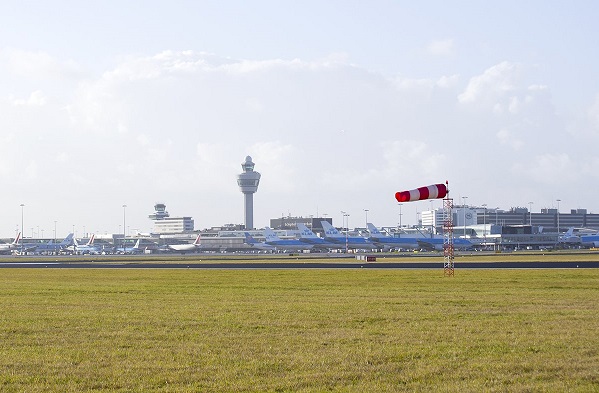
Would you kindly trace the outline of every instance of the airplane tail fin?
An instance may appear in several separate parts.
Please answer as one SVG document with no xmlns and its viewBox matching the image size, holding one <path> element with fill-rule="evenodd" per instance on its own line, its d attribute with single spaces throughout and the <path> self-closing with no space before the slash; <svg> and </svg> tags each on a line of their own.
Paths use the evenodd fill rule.
<svg viewBox="0 0 599 393">
<path fill-rule="evenodd" d="M 367 226 L 371 236 L 374 237 L 381 237 L 384 235 L 371 223 L 367 223 Z"/>
<path fill-rule="evenodd" d="M 17 236 L 13 242 L 12 241 L 12 245 L 17 245 L 21 237 L 21 232 L 19 232 Z"/>
<path fill-rule="evenodd" d="M 316 234 L 303 224 L 299 223 L 298 222 L 297 226 L 300 231 L 300 237 L 305 238 L 313 238 L 318 237 Z"/>
<path fill-rule="evenodd" d="M 60 244 L 62 246 L 70 245 L 74 243 L 76 244 L 76 242 L 74 238 L 74 234 L 72 232 L 65 237 Z"/>
<path fill-rule="evenodd" d="M 279 238 L 271 228 L 266 227 L 264 231 L 265 238 L 265 242 L 281 240 Z"/>
<path fill-rule="evenodd" d="M 323 220 L 321 223 L 324 230 L 325 236 L 332 237 L 342 237 L 341 233 L 328 222 Z"/>
<path fill-rule="evenodd" d="M 92 246 L 94 242 L 95 238 L 95 234 L 92 234 L 92 235 L 87 244 L 85 245 L 89 246 Z"/>
<path fill-rule="evenodd" d="M 251 245 L 259 243 L 247 232 L 245 232 L 245 241 L 246 243 Z"/>
<path fill-rule="evenodd" d="M 194 245 L 198 246 L 201 245 L 201 234 L 198 234 L 198 235 L 196 239 L 193 244 Z"/>
<path fill-rule="evenodd" d="M 560 235 L 558 229 L 558 240 L 561 242 L 566 242 L 570 238 L 573 236 L 574 228 L 575 227 L 570 227 L 565 233 Z"/>
<path fill-rule="evenodd" d="M 138 238 L 133 248 L 134 249 L 139 249 L 140 247 L 140 242 L 141 240 L 142 239 Z"/>
</svg>

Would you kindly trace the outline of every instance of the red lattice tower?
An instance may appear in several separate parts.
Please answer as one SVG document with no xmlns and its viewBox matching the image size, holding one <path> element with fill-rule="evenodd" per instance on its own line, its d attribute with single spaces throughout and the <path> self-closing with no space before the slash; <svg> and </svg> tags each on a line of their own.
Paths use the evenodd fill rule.
<svg viewBox="0 0 599 393">
<path fill-rule="evenodd" d="M 444 270 L 444 276 L 454 276 L 454 252 L 453 215 L 452 211 L 453 207 L 453 199 L 448 197 L 443 200 L 444 209 L 443 232 Z"/>
</svg>

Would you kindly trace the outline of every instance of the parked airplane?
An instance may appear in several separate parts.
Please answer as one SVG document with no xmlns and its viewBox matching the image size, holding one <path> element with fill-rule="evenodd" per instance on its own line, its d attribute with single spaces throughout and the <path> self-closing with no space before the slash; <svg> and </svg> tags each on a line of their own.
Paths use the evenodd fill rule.
<svg viewBox="0 0 599 393">
<path fill-rule="evenodd" d="M 298 222 L 297 226 L 300 231 L 300 241 L 305 243 L 310 244 L 315 248 L 324 249 L 328 250 L 333 248 L 338 249 L 344 248 L 344 246 L 328 241 L 318 236 L 312 231 L 303 224 L 299 223 Z"/>
<path fill-rule="evenodd" d="M 595 233 L 597 234 L 587 235 L 581 235 L 580 238 L 580 242 L 582 246 L 589 247 L 599 247 L 599 233 Z"/>
<path fill-rule="evenodd" d="M 443 237 L 433 236 L 429 237 L 425 236 L 418 237 L 408 236 L 398 237 L 398 238 L 382 235 L 372 224 L 368 223 L 368 227 L 371 234 L 371 240 L 376 243 L 380 243 L 389 245 L 393 245 L 397 244 L 398 247 L 413 248 L 419 248 L 437 250 L 443 250 L 444 242 Z M 466 239 L 460 238 L 454 238 L 453 243 L 455 249 L 467 249 L 473 246 L 472 242 Z"/>
<path fill-rule="evenodd" d="M 367 223 L 367 226 L 370 233 L 370 240 L 374 243 L 380 246 L 392 248 L 413 249 L 419 248 L 418 239 L 413 237 L 394 237 L 385 235 L 378 230 L 372 223 Z"/>
<path fill-rule="evenodd" d="M 358 248 L 361 249 L 371 249 L 377 247 L 368 239 L 363 237 L 357 236 L 348 236 L 341 233 L 335 228 L 327 221 L 321 221 L 324 231 L 325 235 L 324 239 L 333 243 L 346 247 L 354 249 Z"/>
<path fill-rule="evenodd" d="M 124 254 L 135 254 L 143 252 L 143 250 L 140 246 L 141 239 L 139 237 L 133 247 L 119 247 L 116 251 L 117 253 Z"/>
<path fill-rule="evenodd" d="M 567 232 L 566 232 L 562 235 L 558 236 L 558 241 L 561 243 L 566 243 L 571 245 L 576 244 L 580 244 L 582 241 L 581 237 L 573 234 L 574 232 L 574 227 L 570 227 Z"/>
<path fill-rule="evenodd" d="M 276 247 L 265 243 L 266 242 L 260 242 L 258 241 L 254 238 L 247 232 L 245 232 L 245 243 L 248 244 L 254 248 L 261 250 L 274 252 L 275 250 L 276 252 Z"/>
<path fill-rule="evenodd" d="M 444 249 L 444 245 L 445 241 L 443 238 L 435 237 L 430 238 L 426 237 L 416 239 L 418 243 L 422 248 L 426 248 L 435 250 L 440 251 Z M 460 250 L 468 249 L 473 247 L 473 243 L 467 239 L 461 238 L 453 238 L 453 244 L 454 248 Z"/>
<path fill-rule="evenodd" d="M 273 246 L 278 250 L 288 251 L 299 250 L 308 250 L 314 246 L 300 240 L 294 239 L 280 239 L 271 228 L 266 227 L 264 231 L 265 239 L 265 244 Z"/>
<path fill-rule="evenodd" d="M 46 243 L 32 244 L 28 245 L 33 246 L 32 250 L 36 253 L 45 254 L 56 254 L 68 249 L 68 247 L 73 245 L 74 240 L 73 237 L 73 233 L 69 233 L 60 243 L 54 243 L 53 239 Z"/>
<path fill-rule="evenodd" d="M 99 247 L 94 245 L 95 236 L 93 233 L 91 237 L 86 244 L 82 245 L 78 244 L 77 240 L 73 238 L 73 245 L 66 249 L 76 254 L 82 254 L 80 255 L 86 254 L 97 255 L 101 252 Z"/>
<path fill-rule="evenodd" d="M 188 252 L 196 252 L 200 250 L 202 248 L 201 243 L 201 236 L 199 233 L 198 235 L 194 242 L 189 244 L 179 244 L 167 245 L 167 249 L 183 253 Z"/>
<path fill-rule="evenodd" d="M 19 245 L 18 243 L 20 239 L 21 235 L 20 231 L 17 236 L 13 242 L 12 243 L 4 244 L 0 244 L 0 253 L 4 254 L 12 252 L 14 250 L 18 250 L 20 246 Z"/>
</svg>

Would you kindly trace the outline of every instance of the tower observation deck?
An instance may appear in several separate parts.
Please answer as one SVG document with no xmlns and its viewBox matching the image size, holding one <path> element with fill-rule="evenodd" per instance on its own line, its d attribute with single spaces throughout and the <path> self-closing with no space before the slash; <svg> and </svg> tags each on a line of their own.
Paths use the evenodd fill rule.
<svg viewBox="0 0 599 393">
<path fill-rule="evenodd" d="M 253 194 L 257 191 L 261 175 L 259 172 L 254 171 L 254 164 L 251 157 L 247 156 L 244 163 L 241 164 L 244 172 L 243 172 L 237 176 L 237 181 L 240 189 L 244 196 L 244 207 L 245 229 L 253 229 Z"/>
<path fill-rule="evenodd" d="M 168 212 L 167 210 L 166 212 L 166 205 L 163 203 L 159 202 L 154 205 L 155 212 L 154 213 L 149 215 L 148 217 L 152 220 L 161 220 L 169 217 L 170 216 Z"/>
</svg>

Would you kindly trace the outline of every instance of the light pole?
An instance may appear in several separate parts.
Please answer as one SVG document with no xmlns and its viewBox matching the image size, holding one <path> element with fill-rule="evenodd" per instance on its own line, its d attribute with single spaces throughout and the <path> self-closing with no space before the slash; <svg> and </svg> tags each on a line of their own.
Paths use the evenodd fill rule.
<svg viewBox="0 0 599 393">
<path fill-rule="evenodd" d="M 482 207 L 484 208 L 483 219 L 483 242 L 486 246 L 486 230 L 487 232 L 486 225 L 486 218 L 487 204 L 483 204 Z"/>
<path fill-rule="evenodd" d="M 399 209 L 399 228 L 401 231 L 402 225 L 402 203 L 398 203 Z M 401 234 L 400 232 L 399 234 Z"/>
<path fill-rule="evenodd" d="M 127 205 L 125 204 L 122 205 L 123 209 L 123 235 L 124 233 L 123 240 L 123 252 L 125 252 L 125 247 L 126 229 L 126 209 Z"/>
<path fill-rule="evenodd" d="M 54 243 L 56 243 L 56 228 L 57 222 L 55 219 L 54 224 Z"/>
<path fill-rule="evenodd" d="M 21 255 L 23 255 L 24 235 L 24 204 L 20 204 L 21 208 L 21 232 L 22 236 L 21 243 Z"/>
<path fill-rule="evenodd" d="M 344 217 L 346 217 L 346 250 L 345 250 L 347 255 L 348 251 L 348 241 L 349 223 L 349 214 L 345 213 L 347 214 L 344 214 Z"/>
<path fill-rule="evenodd" d="M 559 216 L 560 216 L 559 203 L 561 200 L 562 199 L 557 199 L 557 226 L 558 242 L 559 240 L 560 227 Z"/>
<path fill-rule="evenodd" d="M 434 229 L 436 225 L 435 225 L 436 223 L 435 216 L 433 208 L 433 201 L 432 199 L 428 202 L 430 202 L 430 208 L 431 226 L 431 237 L 432 239 L 434 232 L 435 234 L 435 229 Z"/>
<path fill-rule="evenodd" d="M 531 232 L 532 230 L 532 206 L 533 202 L 529 202 L 529 224 L 531 227 Z"/>
<path fill-rule="evenodd" d="M 464 196 L 462 197 L 463 201 L 463 209 L 464 227 L 464 237 L 466 237 L 466 205 L 465 201 L 468 197 L 466 196 Z"/>
</svg>

